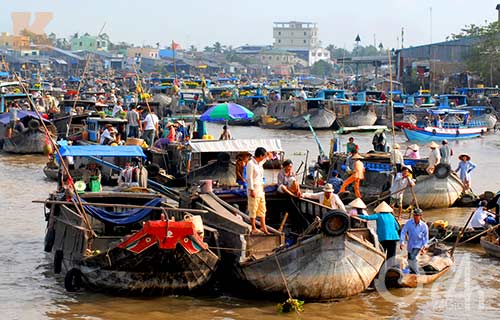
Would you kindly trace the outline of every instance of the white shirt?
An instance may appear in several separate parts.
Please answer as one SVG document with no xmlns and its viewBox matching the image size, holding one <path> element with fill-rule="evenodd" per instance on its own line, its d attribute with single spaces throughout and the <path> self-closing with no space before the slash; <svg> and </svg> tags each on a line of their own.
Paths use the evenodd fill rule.
<svg viewBox="0 0 500 320">
<path fill-rule="evenodd" d="M 255 191 L 257 197 L 264 195 L 264 180 L 263 182 L 264 176 L 263 161 L 259 163 L 253 158 L 247 163 L 247 182 L 248 186 L 247 189 L 248 191 L 253 190 Z"/>
<path fill-rule="evenodd" d="M 339 209 L 344 211 L 345 212 L 346 211 L 345 207 L 343 203 L 337 194 L 333 193 L 331 193 L 330 199 L 325 199 L 325 192 L 319 192 L 317 193 L 304 193 L 303 196 L 304 198 L 318 200 L 320 204 L 325 204 L 325 201 L 329 204 L 326 204 L 326 205 L 333 209 Z"/>
<path fill-rule="evenodd" d="M 149 113 L 145 118 L 144 120 L 146 123 L 144 130 L 155 130 L 157 125 L 159 121 L 159 119 L 157 115 L 152 113 Z"/>
<path fill-rule="evenodd" d="M 484 221 L 489 214 L 488 212 L 483 209 L 483 207 L 479 207 L 474 213 L 470 223 L 471 227 L 475 228 L 479 228 L 484 227 L 485 223 L 485 221 Z"/>
<path fill-rule="evenodd" d="M 403 156 L 400 151 L 399 149 L 393 149 L 391 153 L 391 163 L 396 164 L 403 164 L 404 160 Z"/>
<path fill-rule="evenodd" d="M 435 167 L 438 163 L 439 165 L 440 159 L 441 157 L 438 149 L 436 148 L 432 149 L 431 148 L 431 152 L 428 158 L 428 166 L 431 167 Z"/>
<path fill-rule="evenodd" d="M 105 129 L 102 133 L 100 137 L 99 143 L 102 144 L 103 144 L 106 138 L 111 139 L 109 140 L 114 140 L 114 138 L 111 134 L 108 129 Z"/>
<path fill-rule="evenodd" d="M 113 108 L 112 113 L 112 117 L 116 117 L 117 113 L 119 115 L 122 111 L 123 113 L 123 109 L 121 105 L 115 105 Z"/>
<path fill-rule="evenodd" d="M 396 192 L 403 189 L 404 189 L 409 186 L 408 185 L 408 184 L 409 179 L 411 183 L 411 187 L 415 185 L 415 180 L 407 178 L 403 178 L 402 173 L 397 173 L 395 178 L 391 186 L 390 191 L 392 195 L 392 197 L 396 199 L 400 199 L 403 195 L 405 191 Z"/>
</svg>

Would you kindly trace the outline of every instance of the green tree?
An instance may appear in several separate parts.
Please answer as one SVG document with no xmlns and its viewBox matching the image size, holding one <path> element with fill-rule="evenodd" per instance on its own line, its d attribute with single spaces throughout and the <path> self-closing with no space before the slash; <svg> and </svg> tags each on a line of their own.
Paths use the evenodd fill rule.
<svg viewBox="0 0 500 320">
<path fill-rule="evenodd" d="M 220 42 L 216 42 L 213 46 L 213 52 L 218 53 L 222 53 L 223 51 L 223 50 L 222 46 Z"/>
<path fill-rule="evenodd" d="M 331 44 L 326 47 L 326 48 L 330 53 L 331 58 L 334 59 L 340 59 L 346 57 L 351 57 L 353 53 L 345 49 L 334 46 L 336 45 Z"/>
<path fill-rule="evenodd" d="M 333 71 L 333 68 L 331 64 L 323 60 L 319 60 L 312 65 L 311 70 L 311 74 L 324 77 L 327 76 L 331 75 Z"/>
<path fill-rule="evenodd" d="M 479 75 L 482 81 L 492 86 L 496 84 L 500 83 L 500 22 L 497 21 L 484 26 L 469 25 L 462 29 L 460 33 L 450 35 L 451 39 L 458 39 L 476 37 L 479 41 L 472 46 L 470 50 L 464 58 L 467 66 L 470 71 Z"/>
</svg>

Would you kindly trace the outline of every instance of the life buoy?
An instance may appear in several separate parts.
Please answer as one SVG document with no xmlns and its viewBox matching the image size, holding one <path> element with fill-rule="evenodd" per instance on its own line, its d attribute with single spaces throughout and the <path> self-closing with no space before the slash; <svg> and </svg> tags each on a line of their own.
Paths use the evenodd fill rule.
<svg viewBox="0 0 500 320">
<path fill-rule="evenodd" d="M 44 239 L 44 251 L 47 252 L 51 252 L 52 250 L 53 245 L 55 241 L 55 230 L 56 229 L 52 228 L 48 230 L 47 231 L 47 232 Z"/>
<path fill-rule="evenodd" d="M 433 135 L 437 135 L 435 134 L 437 133 L 435 129 L 433 129 L 432 132 Z"/>
<path fill-rule="evenodd" d="M 451 166 L 447 164 L 443 164 L 441 163 L 437 165 L 434 170 L 434 174 L 437 178 L 441 179 L 445 179 L 446 178 L 450 175 L 451 171 Z"/>
<path fill-rule="evenodd" d="M 82 273 L 79 269 L 75 268 L 73 268 L 67 272 L 64 279 L 64 283 L 65 289 L 69 292 L 75 292 L 79 290 L 82 286 L 83 283 L 82 278 Z"/>
<path fill-rule="evenodd" d="M 331 236 L 338 236 L 345 233 L 349 229 L 350 221 L 348 215 L 344 211 L 340 210 L 332 210 L 327 213 L 323 218 L 321 222 L 321 229 L 324 234 Z"/>
<path fill-rule="evenodd" d="M 39 121 L 35 119 L 31 119 L 28 123 L 28 127 L 32 130 L 38 130 L 40 126 L 40 122 Z"/>
<path fill-rule="evenodd" d="M 62 269 L 63 253 L 63 251 L 61 250 L 56 250 L 55 254 L 54 255 L 54 273 L 56 274 L 60 274 Z"/>
</svg>

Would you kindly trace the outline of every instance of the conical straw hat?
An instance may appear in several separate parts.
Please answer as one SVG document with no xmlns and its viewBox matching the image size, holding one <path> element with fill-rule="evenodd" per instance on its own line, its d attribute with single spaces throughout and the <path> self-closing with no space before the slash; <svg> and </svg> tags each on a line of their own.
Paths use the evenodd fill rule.
<svg viewBox="0 0 500 320">
<path fill-rule="evenodd" d="M 438 148 L 439 146 L 436 142 L 432 141 L 429 145 L 430 148 Z"/>
<path fill-rule="evenodd" d="M 389 212 L 392 213 L 393 211 L 393 209 L 384 201 L 378 205 L 374 210 L 375 213 L 385 212 Z"/>
<path fill-rule="evenodd" d="M 355 199 L 349 203 L 349 207 L 350 206 L 354 208 L 365 209 L 367 208 L 365 203 L 359 198 L 357 198 Z"/>
</svg>

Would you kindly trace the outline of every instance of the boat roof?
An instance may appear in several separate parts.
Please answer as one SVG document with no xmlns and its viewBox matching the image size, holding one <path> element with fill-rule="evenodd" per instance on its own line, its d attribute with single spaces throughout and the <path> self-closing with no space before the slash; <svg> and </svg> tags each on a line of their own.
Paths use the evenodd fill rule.
<svg viewBox="0 0 500 320">
<path fill-rule="evenodd" d="M 31 117 L 36 119 L 40 119 L 38 115 L 35 112 L 29 111 L 18 110 L 16 114 L 17 117 L 22 120 L 23 119 L 27 117 Z M 10 121 L 10 115 L 7 111 L 6 113 L 0 114 L 0 123 L 5 125 L 9 123 Z M 43 121 L 47 123 L 50 123 L 50 121 L 42 118 Z"/>
<path fill-rule="evenodd" d="M 61 156 L 86 157 L 138 157 L 147 158 L 140 146 L 118 146 L 96 145 L 74 146 L 65 145 L 63 144 L 60 148 Z"/>
<path fill-rule="evenodd" d="M 283 151 L 280 139 L 236 139 L 234 140 L 192 140 L 191 143 L 193 152 L 242 152 L 246 151 L 252 153 L 259 147 L 264 147 L 268 151 L 275 151 L 279 152 Z"/>
</svg>

